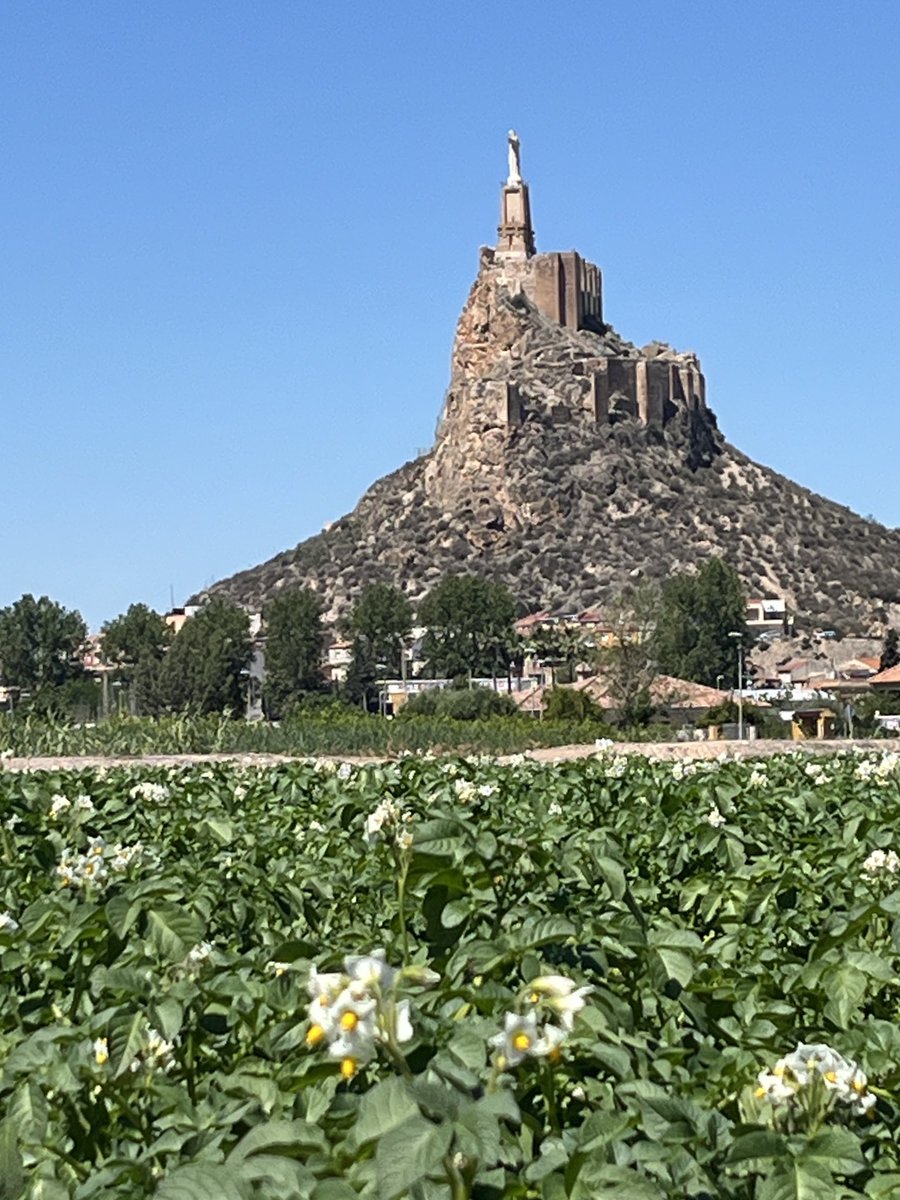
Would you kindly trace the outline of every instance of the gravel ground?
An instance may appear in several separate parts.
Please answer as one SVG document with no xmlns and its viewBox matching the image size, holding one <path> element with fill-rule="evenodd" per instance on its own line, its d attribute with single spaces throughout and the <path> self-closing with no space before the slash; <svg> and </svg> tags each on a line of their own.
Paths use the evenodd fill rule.
<svg viewBox="0 0 900 1200">
<path fill-rule="evenodd" d="M 656 760 L 696 759 L 764 757 L 792 750 L 812 754 L 828 754 L 852 748 L 864 750 L 900 750 L 900 741 L 877 739 L 860 740 L 838 739 L 816 742 L 796 742 L 762 739 L 740 743 L 732 741 L 652 743 L 613 743 L 599 751 L 594 744 L 542 748 L 526 752 L 527 757 L 540 761 L 563 761 L 592 756 L 599 752 L 621 754 L 641 754 Z M 57 757 L 25 757 L 6 759 L 5 768 L 12 771 L 64 770 L 120 766 L 176 766 L 223 762 L 230 762 L 246 766 L 270 766 L 283 762 L 300 761 L 310 756 L 217 753 L 212 754 L 160 755 L 128 757 L 83 756 Z M 377 756 L 319 756 L 339 761 L 362 763 L 384 761 Z M 504 756 L 502 762 L 518 756 Z"/>
</svg>

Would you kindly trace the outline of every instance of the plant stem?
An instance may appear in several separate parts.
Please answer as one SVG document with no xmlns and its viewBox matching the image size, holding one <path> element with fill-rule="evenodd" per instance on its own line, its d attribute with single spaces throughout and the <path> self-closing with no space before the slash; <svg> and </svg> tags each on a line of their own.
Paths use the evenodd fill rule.
<svg viewBox="0 0 900 1200">
<path fill-rule="evenodd" d="M 557 1136 L 560 1132 L 560 1126 L 553 1071 L 552 1065 L 546 1061 L 542 1066 L 541 1076 L 542 1080 L 542 1088 L 544 1095 L 551 1132 Z"/>
<path fill-rule="evenodd" d="M 401 941 L 402 961 L 404 967 L 408 965 L 409 959 L 409 943 L 405 912 L 406 884 L 409 866 L 409 855 L 394 847 L 395 864 L 397 869 L 397 887 L 398 917 Z"/>
<path fill-rule="evenodd" d="M 443 1160 L 450 1186 L 451 1200 L 468 1200 L 470 1192 L 463 1175 L 454 1162 L 451 1154 L 447 1154 Z"/>
</svg>

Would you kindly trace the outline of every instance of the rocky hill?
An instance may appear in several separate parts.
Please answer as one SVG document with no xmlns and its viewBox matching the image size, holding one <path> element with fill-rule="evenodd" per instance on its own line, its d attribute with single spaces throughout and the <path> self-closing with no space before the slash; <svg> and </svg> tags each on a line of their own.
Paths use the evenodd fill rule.
<svg viewBox="0 0 900 1200">
<path fill-rule="evenodd" d="M 352 512 L 309 540 L 209 588 L 256 610 L 285 587 L 309 586 L 321 594 L 329 616 L 337 617 L 369 582 L 389 581 L 417 600 L 449 572 L 475 572 L 506 582 L 524 608 L 581 609 L 601 603 L 637 577 L 658 579 L 719 554 L 735 565 L 750 593 L 786 596 L 794 610 L 830 627 L 875 633 L 885 619 L 900 619 L 900 532 L 875 524 L 748 459 L 724 440 L 706 400 L 697 358 L 657 343 L 638 350 L 598 317 L 598 295 L 592 313 L 563 325 L 532 281 L 548 261 L 555 271 L 592 268 L 576 255 L 524 257 L 483 250 L 480 269 L 456 329 L 450 382 L 434 446 L 429 452 L 373 484 Z"/>
</svg>

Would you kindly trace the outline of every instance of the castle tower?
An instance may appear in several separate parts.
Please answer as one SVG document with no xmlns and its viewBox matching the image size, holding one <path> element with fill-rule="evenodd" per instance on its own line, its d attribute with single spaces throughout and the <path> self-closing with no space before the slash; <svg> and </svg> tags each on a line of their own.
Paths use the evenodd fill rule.
<svg viewBox="0 0 900 1200">
<path fill-rule="evenodd" d="M 526 259 L 535 254 L 535 244 L 531 218 L 528 186 L 521 177 L 520 162 L 520 142 L 515 130 L 510 130 L 508 136 L 508 177 L 501 194 L 501 219 L 498 228 L 498 242 L 496 248 L 496 257 L 502 259 Z"/>
</svg>

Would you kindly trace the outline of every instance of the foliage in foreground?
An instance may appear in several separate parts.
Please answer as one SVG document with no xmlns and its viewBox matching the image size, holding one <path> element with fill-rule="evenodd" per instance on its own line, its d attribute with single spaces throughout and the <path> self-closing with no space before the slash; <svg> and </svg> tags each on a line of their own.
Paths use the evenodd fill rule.
<svg viewBox="0 0 900 1200">
<path fill-rule="evenodd" d="M 557 766 L 420 759 L 360 769 L 313 762 L 268 769 L 121 770 L 3 775 L 0 892 L 0 1096 L 0 1187 L 4 1196 L 41 1200 L 158 1197 L 162 1200 L 325 1200 L 490 1197 L 777 1200 L 896 1195 L 900 1180 L 898 1145 L 900 860 L 891 845 L 900 810 L 898 757 L 845 755 L 817 761 L 790 755 L 764 763 L 661 764 L 610 758 Z"/>
</svg>

